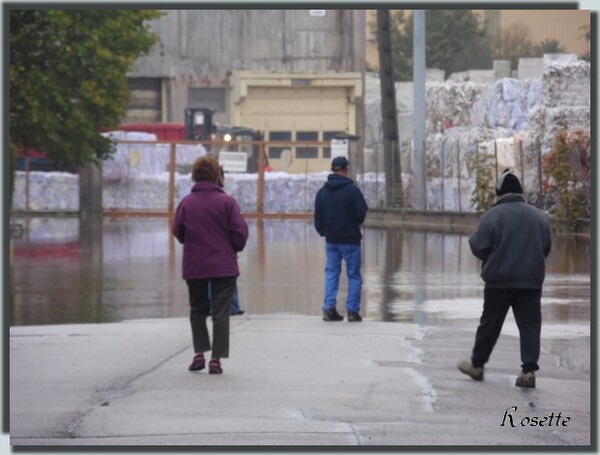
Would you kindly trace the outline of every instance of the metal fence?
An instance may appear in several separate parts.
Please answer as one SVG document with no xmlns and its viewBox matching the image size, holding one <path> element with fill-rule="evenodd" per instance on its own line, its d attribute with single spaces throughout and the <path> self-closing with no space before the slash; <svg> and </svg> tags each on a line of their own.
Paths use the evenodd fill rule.
<svg viewBox="0 0 600 455">
<path fill-rule="evenodd" d="M 499 174 L 506 168 L 512 169 L 519 177 L 522 183 L 525 196 L 530 203 L 547 210 L 553 209 L 557 202 L 557 189 L 553 187 L 552 177 L 544 171 L 544 157 L 550 152 L 542 150 L 540 140 L 530 141 L 526 139 L 496 138 L 485 141 L 477 140 L 465 140 L 459 136 L 439 135 L 435 140 L 429 139 L 427 148 L 426 165 L 427 179 L 426 210 L 433 211 L 472 212 L 476 211 L 473 201 L 477 177 L 475 164 L 486 157 L 489 162 L 492 179 L 489 183 L 489 191 L 493 194 Z M 375 151 L 372 160 L 365 160 L 372 165 L 374 180 L 378 182 L 376 199 L 378 208 L 387 208 L 385 173 L 382 154 Z M 414 190 L 411 160 L 412 149 L 405 147 L 400 151 L 403 172 L 402 179 L 405 207 L 410 208 Z M 358 170 L 358 183 L 362 188 L 361 176 L 370 174 L 368 166 L 365 172 Z M 574 174 L 577 180 L 589 178 L 582 172 L 575 169 Z"/>
<path fill-rule="evenodd" d="M 225 146 L 253 147 L 257 152 L 257 173 L 227 173 L 225 189 L 239 201 L 242 208 L 247 214 L 293 216 L 311 213 L 314 207 L 314 196 L 327 179 L 331 157 L 330 142 L 267 142 L 263 141 L 232 143 L 217 142 L 163 141 L 117 141 L 116 145 L 119 156 L 103 164 L 103 206 L 105 212 L 115 215 L 139 214 L 172 215 L 179 200 L 190 191 L 192 184 L 190 176 L 193 161 L 203 153 L 213 153 Z M 476 175 L 470 163 L 486 154 L 492 161 L 494 181 L 489 183 L 491 192 L 503 167 L 510 167 L 519 174 L 528 200 L 541 208 L 550 209 L 556 204 L 557 197 L 551 186 L 551 179 L 543 172 L 543 155 L 539 141 L 513 140 L 498 138 L 487 141 L 466 141 L 462 138 L 445 135 L 428 142 L 426 196 L 426 209 L 430 211 L 471 212 L 476 211 L 472 201 Z M 71 174 L 33 172 L 27 169 L 17 175 L 13 209 L 28 211 L 79 211 L 77 177 Z M 370 207 L 387 209 L 389 197 L 396 189 L 387 184 L 382 153 L 375 153 L 355 159 L 351 175 L 363 192 Z M 285 157 L 274 158 L 273 150 L 317 150 L 320 163 L 315 167 L 315 158 L 293 155 L 292 159 L 303 172 L 286 173 L 279 170 L 278 165 Z M 405 208 L 409 208 L 413 190 L 410 157 L 411 151 L 405 148 L 397 154 L 402 161 L 402 188 L 404 195 Z M 580 172 L 577 178 L 585 180 L 586 176 Z"/>
</svg>

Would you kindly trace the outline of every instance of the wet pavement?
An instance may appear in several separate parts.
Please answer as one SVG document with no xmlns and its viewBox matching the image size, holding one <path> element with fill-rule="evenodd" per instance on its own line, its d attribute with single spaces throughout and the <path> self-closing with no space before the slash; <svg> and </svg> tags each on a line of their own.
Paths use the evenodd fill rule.
<svg viewBox="0 0 600 455">
<path fill-rule="evenodd" d="M 100 228 L 81 228 L 78 218 L 33 218 L 19 220 L 25 230 L 13 242 L 11 325 L 105 322 L 142 318 L 178 317 L 187 315 L 187 290 L 180 276 L 181 247 L 169 233 L 169 222 L 165 219 L 107 219 Z M 425 324 L 450 324 L 457 319 L 472 318 L 473 304 L 482 300 L 482 283 L 479 277 L 479 262 L 469 253 L 468 236 L 392 229 L 365 228 L 363 244 L 363 301 L 367 316 L 374 320 L 414 322 Z M 246 250 L 239 255 L 241 274 L 239 280 L 240 295 L 243 307 L 253 314 L 284 312 L 307 315 L 320 315 L 324 283 L 324 242 L 315 231 L 310 221 L 292 220 L 249 220 L 250 236 Z M 590 324 L 590 268 L 591 246 L 589 239 L 578 237 L 554 238 L 553 250 L 547 262 L 547 275 L 543 296 L 545 323 Z M 339 301 L 343 303 L 344 289 L 342 285 Z"/>
<path fill-rule="evenodd" d="M 502 336 L 486 369 L 484 382 L 471 380 L 456 370 L 456 362 L 467 355 L 476 328 L 424 327 L 414 323 L 356 322 L 323 322 L 320 317 L 278 313 L 235 317 L 232 322 L 230 358 L 223 360 L 224 375 L 187 372 L 192 354 L 187 318 L 133 320 L 119 323 L 23 326 L 10 328 L 10 443 L 18 448 L 58 446 L 195 446 L 204 449 L 240 446 L 306 446 L 303 450 L 314 451 L 314 446 L 335 446 L 336 450 L 354 446 L 414 448 L 449 446 L 496 447 L 526 447 L 589 446 L 591 442 L 590 376 L 558 366 L 552 353 L 542 352 L 536 389 L 521 389 L 514 386 L 519 363 L 517 337 Z M 544 427 L 536 423 L 545 418 Z"/>
<path fill-rule="evenodd" d="M 94 340 L 87 332 L 123 330 L 154 324 L 181 324 L 183 332 L 163 360 L 151 359 L 144 350 L 148 365 L 184 355 L 186 360 L 190 350 L 187 329 L 187 290 L 180 276 L 181 247 L 170 237 L 167 219 L 106 219 L 101 227 L 82 228 L 77 218 L 34 218 L 20 220 L 24 228 L 21 236 L 13 239 L 11 285 L 11 374 L 21 357 L 17 348 L 26 340 L 42 339 L 54 331 L 84 333 L 82 340 Z M 388 354 L 360 360 L 378 368 L 369 371 L 360 393 L 369 393 L 374 374 L 394 373 L 421 392 L 410 392 L 407 400 L 418 396 L 419 410 L 429 398 L 438 420 L 427 412 L 412 423 L 396 419 L 393 424 L 412 428 L 414 434 L 407 444 L 427 445 L 425 436 L 416 431 L 415 421 L 446 421 L 457 408 L 461 419 L 471 421 L 468 412 L 481 416 L 475 402 L 464 405 L 472 380 L 465 381 L 455 369 L 455 362 L 469 355 L 482 305 L 482 287 L 478 261 L 469 253 L 468 236 L 404 230 L 365 228 L 363 246 L 363 315 L 368 339 L 388 336 L 393 346 Z M 286 356 L 273 337 L 298 329 L 311 337 L 324 335 L 328 340 L 352 340 L 352 333 L 331 333 L 320 319 L 323 288 L 324 244 L 308 220 L 248 220 L 251 234 L 246 250 L 239 255 L 241 274 L 238 283 L 244 316 L 233 318 L 235 330 L 270 333 L 263 341 L 247 346 Z M 522 402 L 530 409 L 550 410 L 548 405 L 573 413 L 573 404 L 579 405 L 577 430 L 566 437 L 554 431 L 547 444 L 589 444 L 591 292 L 590 272 L 591 248 L 589 239 L 578 237 L 556 237 L 547 265 L 547 275 L 542 300 L 543 321 L 542 351 L 544 375 L 552 377 L 551 395 L 537 391 Z M 519 364 L 517 329 L 510 313 L 490 364 L 489 382 L 493 384 L 492 397 L 486 397 L 483 389 L 476 389 L 477 400 L 489 400 L 495 414 L 506 408 L 500 398 L 507 386 L 511 391 Z M 371 429 L 366 440 L 355 427 L 354 435 L 340 443 L 403 444 L 382 429 Z M 486 444 L 485 440 L 469 434 L 465 442 L 451 436 L 437 439 L 434 444 Z M 544 438 L 501 440 L 507 435 L 494 434 L 494 444 L 544 444 Z M 249 360 L 230 360 L 236 374 L 248 374 L 243 368 Z M 254 434 L 243 440 L 249 444 L 261 438 Z M 317 443 L 332 443 L 338 439 L 316 438 Z M 49 364 L 47 375 L 61 377 Z M 343 311 L 343 284 L 338 306 Z M 286 439 L 302 444 L 311 439 Z M 218 446 L 228 440 L 214 436 Z M 72 334 L 62 336 L 63 341 L 74 340 Z M 367 341 L 365 348 L 381 349 Z M 327 363 L 327 356 L 317 355 L 321 362 Z M 73 360 L 73 367 L 86 361 Z M 269 441 L 286 441 L 284 436 Z M 263 319 L 272 323 L 261 327 Z M 33 411 L 24 409 L 24 417 Z M 368 413 L 376 411 L 367 406 Z"/>
<path fill-rule="evenodd" d="M 102 323 L 136 319 L 184 317 L 188 315 L 186 286 L 180 276 L 181 246 L 170 236 L 168 219 L 105 219 L 101 226 L 82 227 L 78 218 L 27 218 L 19 220 L 23 227 L 22 235 L 13 239 L 11 325 L 27 325 L 81 323 Z M 363 315 L 371 320 L 391 322 L 412 322 L 425 326 L 471 326 L 477 323 L 481 311 L 483 287 L 479 274 L 480 263 L 469 253 L 468 236 L 404 230 L 399 228 L 385 229 L 365 228 L 363 244 Z M 324 242 L 315 231 L 310 220 L 255 220 L 249 219 L 250 236 L 246 249 L 239 256 L 241 274 L 238 282 L 241 305 L 249 314 L 267 314 L 284 313 L 304 315 L 320 315 L 324 288 Z M 570 344 L 589 340 L 591 311 L 591 245 L 588 238 L 559 236 L 553 239 L 553 249 L 547 261 L 547 274 L 543 294 L 543 335 L 553 338 L 552 350 L 565 352 L 563 362 L 575 362 L 589 371 L 589 358 L 570 360 Z M 343 311 L 346 280 L 342 275 L 338 305 Z"/>
</svg>

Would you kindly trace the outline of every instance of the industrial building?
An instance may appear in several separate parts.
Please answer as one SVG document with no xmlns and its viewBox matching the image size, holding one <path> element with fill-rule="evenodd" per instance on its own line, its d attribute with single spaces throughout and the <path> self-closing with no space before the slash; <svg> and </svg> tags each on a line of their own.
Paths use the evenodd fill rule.
<svg viewBox="0 0 600 455">
<path fill-rule="evenodd" d="M 337 133 L 360 134 L 364 72 L 365 58 L 365 10 L 168 10 L 164 16 L 150 24 L 161 40 L 151 51 L 136 62 L 130 76 L 131 99 L 125 123 L 156 122 L 183 122 L 185 108 L 209 108 L 215 111 L 215 122 L 260 130 L 265 141 L 330 141 Z M 268 160 L 277 170 L 314 172 L 326 169 L 330 160 L 330 147 L 279 147 L 268 148 Z"/>
<path fill-rule="evenodd" d="M 332 149 L 324 144 L 340 133 L 359 136 L 358 149 L 363 149 L 365 133 L 365 67 L 378 68 L 377 42 L 373 33 L 374 10 L 214 10 L 165 10 L 163 17 L 151 23 L 151 29 L 159 36 L 159 43 L 147 54 L 136 61 L 130 75 L 131 98 L 124 123 L 165 122 L 183 122 L 185 108 L 211 108 L 217 123 L 257 129 L 266 142 L 322 142 L 317 146 L 266 145 L 268 161 L 275 169 L 290 172 L 313 172 L 328 169 Z M 556 39 L 570 52 L 580 55 L 585 53 L 588 44 L 582 37 L 590 19 L 589 11 L 567 10 L 475 10 L 492 35 L 515 23 L 527 23 L 533 40 Z"/>
</svg>

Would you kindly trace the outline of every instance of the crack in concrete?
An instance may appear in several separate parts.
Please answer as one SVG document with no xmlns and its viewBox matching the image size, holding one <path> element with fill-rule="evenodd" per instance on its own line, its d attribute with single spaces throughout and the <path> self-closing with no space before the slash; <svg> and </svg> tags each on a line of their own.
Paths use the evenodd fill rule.
<svg viewBox="0 0 600 455">
<path fill-rule="evenodd" d="M 132 376 L 124 382 L 120 384 L 114 384 L 104 389 L 96 391 L 87 410 L 82 411 L 72 418 L 71 422 L 67 424 L 66 436 L 71 439 L 77 437 L 76 433 L 85 418 L 95 409 L 99 406 L 108 406 L 113 400 L 132 395 L 136 391 L 132 388 L 132 384 L 141 378 L 150 374 L 158 369 L 172 359 L 190 348 L 188 343 L 186 346 L 173 353 L 152 366 L 136 375 Z"/>
</svg>

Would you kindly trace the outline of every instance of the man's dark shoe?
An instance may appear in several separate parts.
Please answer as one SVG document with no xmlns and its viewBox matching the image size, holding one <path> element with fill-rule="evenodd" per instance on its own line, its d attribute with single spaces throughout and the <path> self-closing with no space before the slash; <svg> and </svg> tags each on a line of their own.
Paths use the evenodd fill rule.
<svg viewBox="0 0 600 455">
<path fill-rule="evenodd" d="M 348 322 L 358 322 L 362 321 L 362 318 L 358 312 L 348 312 Z"/>
<path fill-rule="evenodd" d="M 521 372 L 517 378 L 515 385 L 515 386 L 519 387 L 528 388 L 535 388 L 536 384 L 535 373 L 533 372 Z"/>
<path fill-rule="evenodd" d="M 345 318 L 338 313 L 336 308 L 335 307 L 331 309 L 323 312 L 323 320 L 326 321 L 341 321 Z"/>
<path fill-rule="evenodd" d="M 474 380 L 479 381 L 483 380 L 484 375 L 484 371 L 483 367 L 476 367 L 469 361 L 461 361 L 458 365 L 458 369 L 464 374 L 468 375 Z"/>
<path fill-rule="evenodd" d="M 231 315 L 243 315 L 245 312 L 245 310 L 239 310 L 235 312 L 231 312 Z"/>
</svg>

